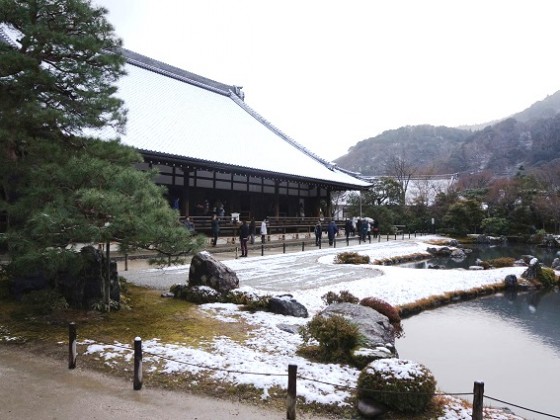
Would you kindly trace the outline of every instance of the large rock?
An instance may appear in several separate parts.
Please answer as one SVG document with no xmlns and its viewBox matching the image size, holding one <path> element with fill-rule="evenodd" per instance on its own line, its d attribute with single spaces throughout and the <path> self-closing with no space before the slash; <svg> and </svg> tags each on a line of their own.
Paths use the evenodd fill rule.
<svg viewBox="0 0 560 420">
<path fill-rule="evenodd" d="M 319 315 L 327 317 L 335 315 L 340 315 L 358 327 L 359 331 L 363 338 L 362 347 L 355 351 L 353 354 L 363 360 L 364 365 L 374 360 L 385 358 L 398 357 L 394 336 L 395 332 L 394 327 L 390 324 L 389 319 L 372 308 L 361 305 L 349 303 L 336 303 L 327 306 Z"/>
<path fill-rule="evenodd" d="M 203 251 L 193 256 L 190 267 L 188 282 L 188 287 L 201 286 L 207 286 L 217 291 L 220 295 L 224 296 L 230 291 L 239 287 L 239 279 L 234 271 L 213 257 L 210 253 Z"/>
<path fill-rule="evenodd" d="M 12 279 L 11 292 L 17 298 L 21 298 L 23 294 L 33 291 L 54 288 L 63 296 L 70 307 L 80 309 L 89 309 L 96 303 L 102 301 L 104 294 L 104 279 L 107 274 L 107 261 L 104 253 L 92 246 L 84 246 L 66 270 L 61 270 L 54 275 L 47 275 L 47 270 L 38 270 L 32 274 Z M 115 302 L 120 302 L 120 286 L 116 262 L 110 261 L 110 299 Z"/>
<path fill-rule="evenodd" d="M 298 302 L 290 295 L 282 295 L 270 298 L 268 306 L 268 310 L 273 313 L 278 314 L 289 316 L 308 318 L 308 312 L 304 305 Z"/>
</svg>

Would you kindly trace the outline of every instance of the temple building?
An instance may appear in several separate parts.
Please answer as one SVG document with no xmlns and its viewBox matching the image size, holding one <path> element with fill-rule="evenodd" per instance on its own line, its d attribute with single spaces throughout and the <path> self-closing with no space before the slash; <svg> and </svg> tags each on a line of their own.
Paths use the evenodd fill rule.
<svg viewBox="0 0 560 420">
<path fill-rule="evenodd" d="M 241 218 L 287 217 L 304 216 L 315 217 L 330 214 L 330 193 L 336 191 L 365 189 L 369 184 L 311 152 L 282 132 L 245 103 L 244 94 L 240 87 L 220 83 L 124 49 L 127 75 L 119 79 L 117 96 L 123 99 L 128 110 L 127 132 L 120 136 L 123 143 L 134 147 L 143 155 L 145 162 L 140 168 L 157 168 L 159 174 L 157 182 L 168 187 L 170 204 L 178 208 L 183 216 L 195 216 L 222 211 L 225 215 L 239 214 Z"/>
</svg>

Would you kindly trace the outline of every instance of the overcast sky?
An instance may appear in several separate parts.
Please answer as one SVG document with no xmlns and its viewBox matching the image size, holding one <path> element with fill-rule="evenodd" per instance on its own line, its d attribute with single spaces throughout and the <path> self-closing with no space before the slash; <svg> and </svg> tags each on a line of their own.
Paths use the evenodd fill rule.
<svg viewBox="0 0 560 420">
<path fill-rule="evenodd" d="M 328 160 L 340 157 L 359 141 L 405 125 L 425 124 L 455 126 L 488 122 L 520 111 L 560 89 L 560 27 L 558 23 L 560 4 L 559 0 L 348 0 L 344 1 L 314 0 L 201 0 L 92 0 L 109 9 L 109 19 L 128 49 L 226 84 L 243 86 L 246 103 L 298 142 Z"/>
</svg>

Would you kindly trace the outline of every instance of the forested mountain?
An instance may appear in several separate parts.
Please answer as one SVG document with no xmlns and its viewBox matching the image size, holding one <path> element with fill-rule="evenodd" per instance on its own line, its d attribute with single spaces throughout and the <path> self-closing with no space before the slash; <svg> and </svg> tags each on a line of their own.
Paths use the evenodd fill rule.
<svg viewBox="0 0 560 420">
<path fill-rule="evenodd" d="M 359 142 L 349 150 L 347 154 L 335 160 L 341 167 L 368 175 L 382 175 L 391 172 L 386 163 L 396 156 L 412 163 L 420 174 L 438 174 L 489 170 L 498 174 L 514 174 L 521 165 L 528 168 L 544 164 L 560 157 L 560 90 L 528 108 L 506 119 L 489 125 L 479 130 L 428 126 L 430 125 L 408 126 L 386 131 L 379 135 Z"/>
</svg>

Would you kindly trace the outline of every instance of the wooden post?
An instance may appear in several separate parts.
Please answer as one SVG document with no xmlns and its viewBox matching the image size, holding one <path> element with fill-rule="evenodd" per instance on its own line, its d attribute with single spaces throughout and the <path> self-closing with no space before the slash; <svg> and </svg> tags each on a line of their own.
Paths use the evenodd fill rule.
<svg viewBox="0 0 560 420">
<path fill-rule="evenodd" d="M 286 244 L 287 243 L 283 242 L 283 252 L 285 255 L 286 251 Z"/>
<path fill-rule="evenodd" d="M 287 420 L 296 420 L 296 413 L 295 409 L 296 407 L 297 387 L 297 365 L 288 365 L 288 378 L 287 401 Z"/>
<path fill-rule="evenodd" d="M 110 312 L 110 304 L 111 300 L 110 293 L 111 281 L 110 258 L 110 241 L 108 240 L 106 244 L 106 281 L 104 290 L 105 294 L 105 300 L 107 307 L 107 312 Z"/>
<path fill-rule="evenodd" d="M 261 247 L 261 256 L 264 256 L 264 244 L 262 244 Z"/>
<path fill-rule="evenodd" d="M 125 271 L 128 271 L 128 255 L 129 254 L 125 253 L 124 258 L 125 267 Z"/>
<path fill-rule="evenodd" d="M 235 247 L 235 259 L 238 259 L 238 247 Z"/>
<path fill-rule="evenodd" d="M 73 370 L 76 366 L 76 339 L 77 335 L 76 330 L 76 326 L 74 322 L 70 322 L 69 325 L 69 349 L 68 368 Z"/>
<path fill-rule="evenodd" d="M 302 241 L 302 251 L 304 251 L 305 243 L 306 242 Z"/>
<path fill-rule="evenodd" d="M 474 385 L 473 408 L 472 415 L 472 420 L 483 420 L 483 404 L 484 386 L 484 382 L 475 382 Z"/>
<path fill-rule="evenodd" d="M 142 387 L 142 343 L 140 337 L 136 337 L 134 343 L 134 369 L 133 390 L 140 390 Z"/>
</svg>

